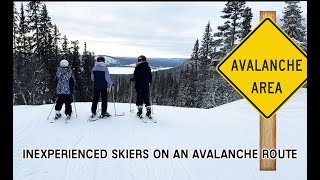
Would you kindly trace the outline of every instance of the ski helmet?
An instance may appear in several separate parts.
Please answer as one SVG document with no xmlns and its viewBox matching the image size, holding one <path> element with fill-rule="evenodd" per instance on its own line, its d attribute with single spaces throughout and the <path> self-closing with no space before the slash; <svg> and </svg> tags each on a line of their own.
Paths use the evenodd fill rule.
<svg viewBox="0 0 320 180">
<path fill-rule="evenodd" d="M 67 67 L 69 64 L 69 62 L 65 59 L 64 59 L 60 61 L 60 66 L 63 67 Z"/>
<path fill-rule="evenodd" d="M 138 58 L 138 62 L 142 61 L 146 61 L 146 57 L 144 55 L 140 55 Z"/>
<path fill-rule="evenodd" d="M 103 56 L 99 56 L 97 59 L 97 62 L 105 62 L 105 58 Z"/>
</svg>

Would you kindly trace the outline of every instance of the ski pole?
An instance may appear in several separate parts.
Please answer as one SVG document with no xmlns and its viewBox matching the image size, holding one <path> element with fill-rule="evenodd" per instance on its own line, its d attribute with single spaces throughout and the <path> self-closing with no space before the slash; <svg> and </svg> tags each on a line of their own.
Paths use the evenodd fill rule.
<svg viewBox="0 0 320 180">
<path fill-rule="evenodd" d="M 73 94 L 72 93 L 74 104 L 76 116 L 77 119 L 77 114 L 75 102 L 75 98 Z"/>
<path fill-rule="evenodd" d="M 130 92 L 131 90 L 130 97 L 130 112 L 133 112 L 132 108 L 131 110 L 132 97 L 132 84 L 130 80 L 130 90 L 131 88 Z"/>
<path fill-rule="evenodd" d="M 154 114 L 153 111 L 152 99 L 151 92 L 151 84 L 149 82 L 149 90 L 150 98 L 151 110 L 152 114 Z"/>
<path fill-rule="evenodd" d="M 53 108 L 54 108 L 57 101 L 58 97 L 57 97 L 50 112 L 47 118 L 47 120 L 48 120 L 52 112 Z"/>
<path fill-rule="evenodd" d="M 116 116 L 116 110 L 115 103 L 114 92 L 114 88 L 110 87 L 112 88 L 113 99 L 114 103 L 114 108 L 115 114 Z"/>
</svg>

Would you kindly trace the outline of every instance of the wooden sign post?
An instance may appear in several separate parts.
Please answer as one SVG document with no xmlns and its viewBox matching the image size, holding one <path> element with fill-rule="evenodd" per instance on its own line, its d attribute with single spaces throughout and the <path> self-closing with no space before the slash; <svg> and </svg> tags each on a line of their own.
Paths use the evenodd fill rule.
<svg viewBox="0 0 320 180">
<path fill-rule="evenodd" d="M 276 171 L 276 159 L 262 159 L 262 149 L 267 149 L 271 150 L 276 148 L 276 114 L 275 114 L 269 119 L 265 119 L 263 116 L 259 115 L 260 117 L 260 171 Z M 260 11 L 260 21 L 261 21 L 268 17 L 269 18 L 275 22 L 276 22 L 276 11 Z"/>
</svg>

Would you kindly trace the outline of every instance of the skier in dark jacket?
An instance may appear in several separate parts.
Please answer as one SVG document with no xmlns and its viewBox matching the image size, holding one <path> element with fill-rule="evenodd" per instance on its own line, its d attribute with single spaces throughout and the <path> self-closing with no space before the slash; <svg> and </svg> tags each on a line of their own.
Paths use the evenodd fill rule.
<svg viewBox="0 0 320 180">
<path fill-rule="evenodd" d="M 66 115 L 68 119 L 70 119 L 72 111 L 71 102 L 71 97 L 73 93 L 75 83 L 75 79 L 71 69 L 69 66 L 69 62 L 64 59 L 60 61 L 60 65 L 57 69 L 56 77 L 58 81 L 56 90 L 58 95 L 58 98 L 55 107 L 56 112 L 55 117 L 54 119 L 58 119 L 61 115 L 60 111 L 62 108 L 63 104 L 65 104 L 65 115 Z"/>
<path fill-rule="evenodd" d="M 134 73 L 134 77 L 130 79 L 130 81 L 135 82 L 135 87 L 137 95 L 136 103 L 138 110 L 137 115 L 141 117 L 143 107 L 143 103 L 144 103 L 147 111 L 146 116 L 150 116 L 151 115 L 150 96 L 150 92 L 149 87 L 152 82 L 152 78 L 151 69 L 149 66 L 145 56 L 143 55 L 142 55 L 138 57 L 138 61 L 135 68 Z"/>
<path fill-rule="evenodd" d="M 101 94 L 102 104 L 102 111 L 100 117 L 109 117 L 110 115 L 107 111 L 107 95 L 108 87 L 111 87 L 113 84 L 111 80 L 110 75 L 105 63 L 105 57 L 101 56 L 97 58 L 97 61 L 91 71 L 91 80 L 93 81 L 94 87 L 94 95 L 92 104 L 91 109 L 92 113 L 91 118 L 93 118 L 96 114 L 97 105 L 99 100 Z"/>
</svg>

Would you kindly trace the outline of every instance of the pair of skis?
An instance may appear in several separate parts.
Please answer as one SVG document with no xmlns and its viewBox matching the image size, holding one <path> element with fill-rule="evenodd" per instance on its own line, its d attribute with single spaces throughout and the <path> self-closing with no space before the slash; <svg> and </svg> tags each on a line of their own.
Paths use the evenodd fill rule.
<svg viewBox="0 0 320 180">
<path fill-rule="evenodd" d="M 100 119 L 103 119 L 114 116 L 122 116 L 126 113 L 122 112 L 124 113 L 113 115 L 101 117 L 90 117 L 87 121 L 87 122 L 91 122 L 96 121 Z"/>
<path fill-rule="evenodd" d="M 141 115 L 143 114 L 140 115 L 136 114 L 142 122 L 147 123 L 147 120 Z M 151 115 L 150 113 L 150 115 L 145 117 L 149 118 L 153 123 L 157 123 L 157 119 L 156 121 Z M 134 110 L 130 110 L 131 113 L 134 113 Z"/>
<path fill-rule="evenodd" d="M 147 123 L 147 120 L 141 115 L 143 114 L 139 115 L 136 115 L 139 117 L 142 122 Z M 157 120 L 156 120 L 150 115 L 145 117 L 149 118 L 153 123 L 157 123 Z"/>
<path fill-rule="evenodd" d="M 57 120 L 61 118 L 61 116 L 57 118 L 53 118 L 50 122 L 51 123 L 53 123 Z M 65 124 L 68 124 L 70 120 L 70 117 L 66 117 L 65 120 Z"/>
<path fill-rule="evenodd" d="M 105 116 L 103 117 L 95 117 L 91 118 L 91 117 L 86 121 L 91 122 L 96 121 L 100 119 L 104 119 L 107 118 L 107 116 Z M 142 115 L 142 114 L 139 116 L 137 115 L 140 119 L 142 122 L 147 123 L 147 121 Z M 156 121 L 151 115 L 149 116 L 145 116 L 148 118 L 154 123 L 157 123 L 157 119 Z M 61 118 L 61 116 L 57 118 L 53 118 L 50 122 L 50 123 L 54 123 L 57 120 Z M 116 116 L 124 116 L 125 114 L 124 112 L 120 114 L 112 115 L 108 116 L 109 117 Z M 70 120 L 70 117 L 67 117 L 65 120 L 65 124 L 68 124 Z"/>
</svg>

